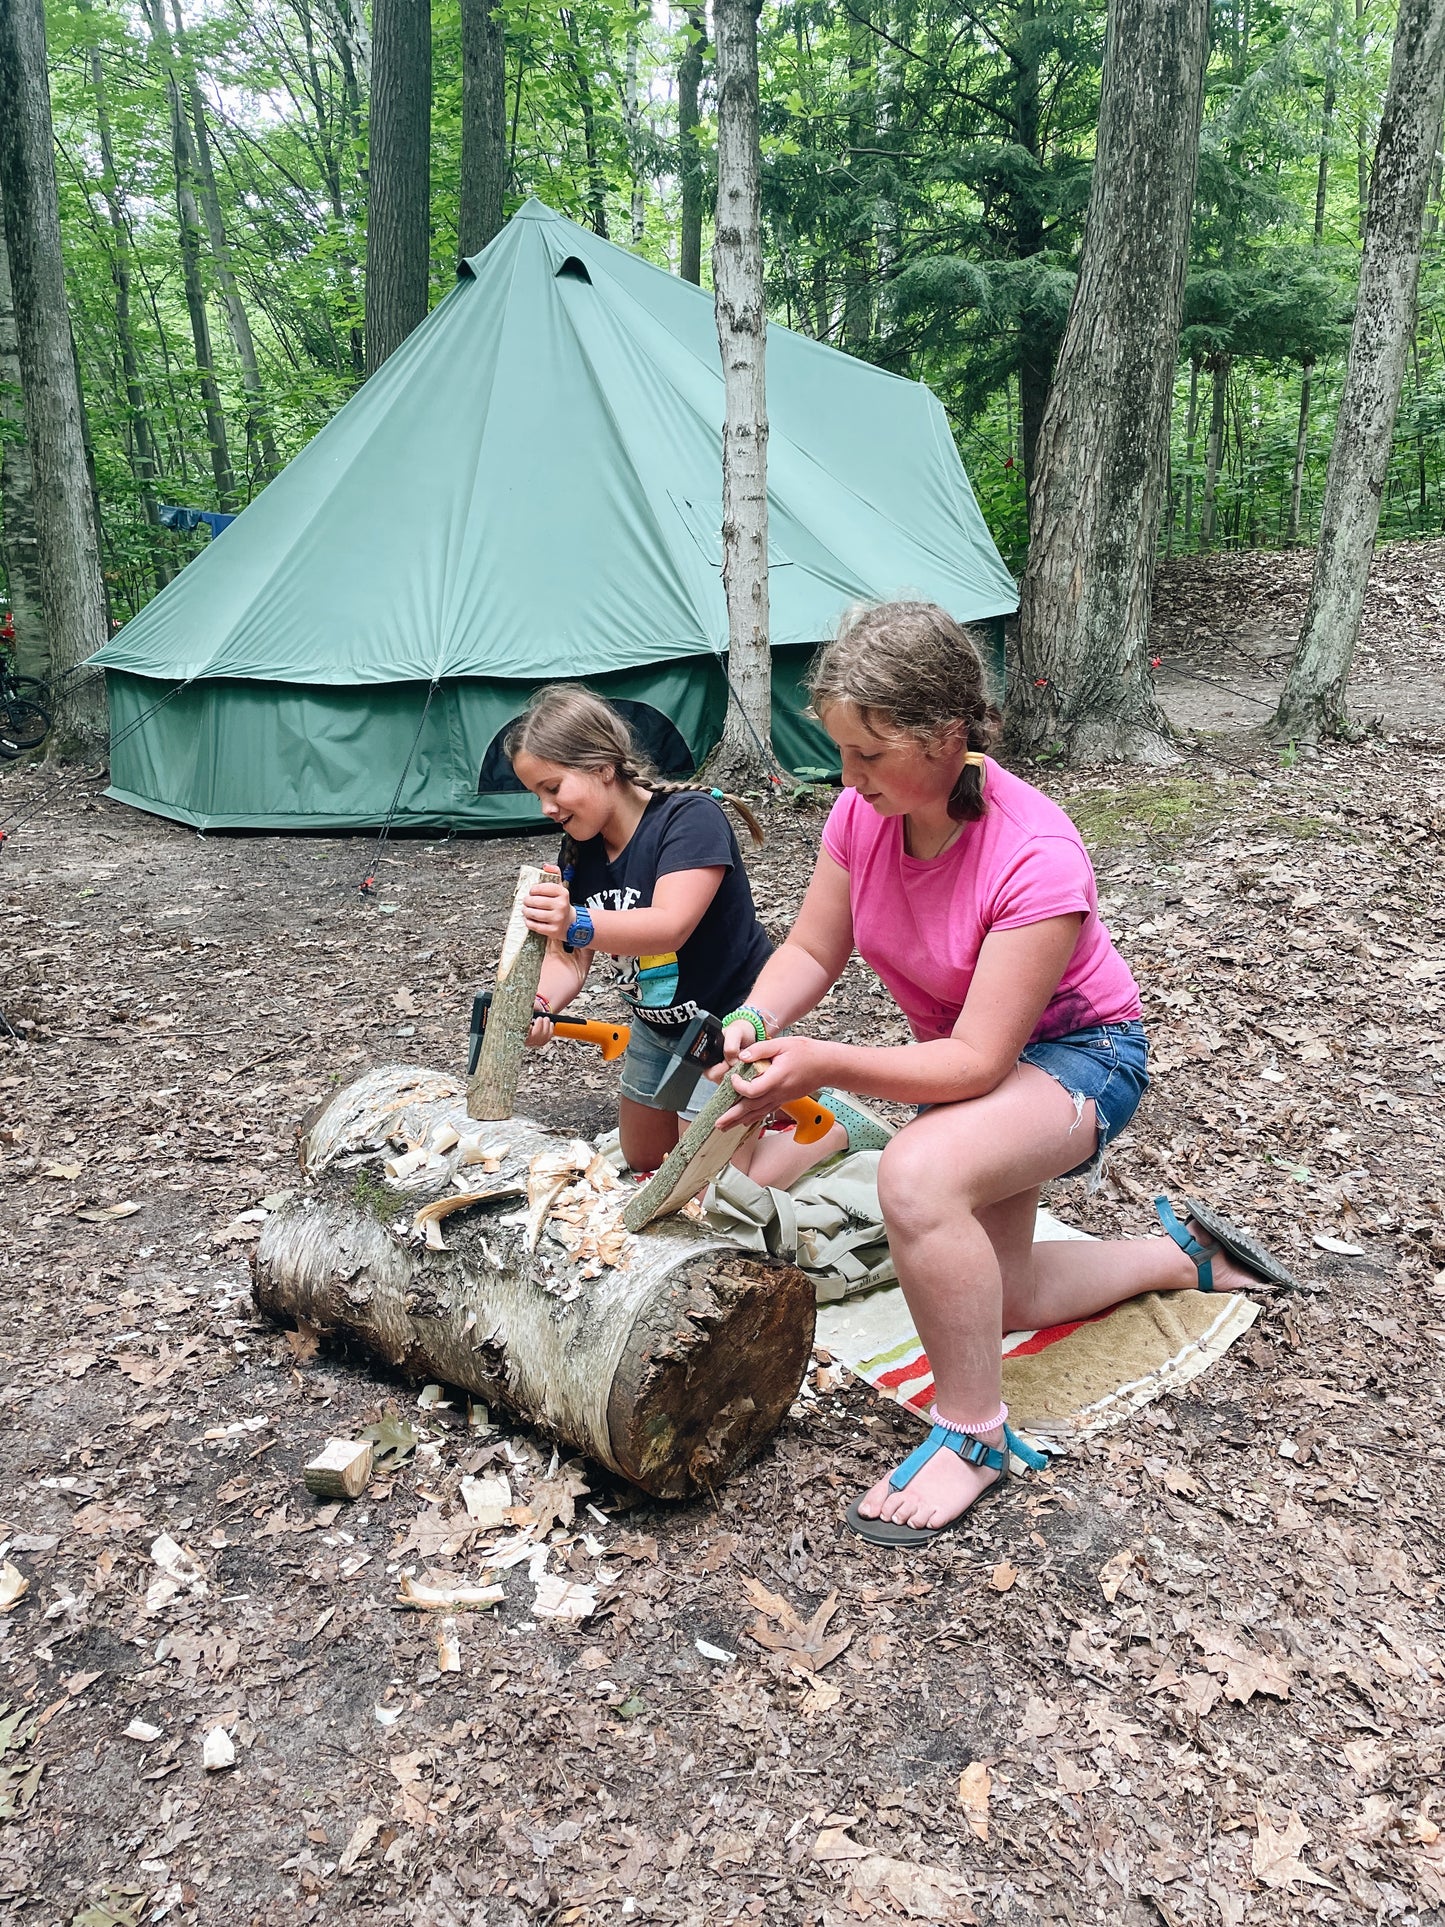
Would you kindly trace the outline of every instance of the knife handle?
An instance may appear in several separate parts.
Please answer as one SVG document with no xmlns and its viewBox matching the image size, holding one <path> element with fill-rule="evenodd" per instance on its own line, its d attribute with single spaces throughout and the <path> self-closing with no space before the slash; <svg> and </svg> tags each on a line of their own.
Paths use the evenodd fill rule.
<svg viewBox="0 0 1445 1927">
<path fill-rule="evenodd" d="M 824 1138 L 835 1122 L 833 1113 L 815 1097 L 809 1097 L 779 1106 L 782 1112 L 795 1121 L 795 1141 L 801 1145 L 812 1144 Z"/>
<path fill-rule="evenodd" d="M 595 1020 L 580 1020 L 553 1019 L 553 1034 L 561 1038 L 599 1046 L 604 1063 L 609 1062 L 621 1056 L 627 1048 L 630 1036 L 630 1025 L 614 1025 Z"/>
</svg>

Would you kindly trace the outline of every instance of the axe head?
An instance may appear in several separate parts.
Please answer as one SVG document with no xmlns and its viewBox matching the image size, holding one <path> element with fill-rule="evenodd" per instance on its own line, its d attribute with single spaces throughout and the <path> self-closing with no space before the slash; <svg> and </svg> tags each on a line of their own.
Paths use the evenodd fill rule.
<svg viewBox="0 0 1445 1927">
<path fill-rule="evenodd" d="M 722 1028 L 716 1017 L 704 1012 L 688 1024 L 669 1051 L 669 1068 L 660 1080 L 655 1095 L 663 1106 L 682 1103 L 691 1097 L 699 1076 L 723 1061 Z"/>
</svg>

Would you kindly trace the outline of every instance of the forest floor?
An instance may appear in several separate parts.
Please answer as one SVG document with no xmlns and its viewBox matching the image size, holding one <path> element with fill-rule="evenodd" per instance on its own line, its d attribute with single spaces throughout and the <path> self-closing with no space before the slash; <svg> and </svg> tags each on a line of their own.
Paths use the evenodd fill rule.
<svg viewBox="0 0 1445 1927">
<path fill-rule="evenodd" d="M 963 1528 L 917 1556 L 868 1550 L 841 1523 L 843 1504 L 909 1444 L 914 1421 L 823 1371 L 768 1451 L 708 1504 L 661 1506 L 587 1467 L 591 1504 L 552 1555 L 569 1577 L 612 1573 L 585 1624 L 538 1619 L 525 1565 L 505 1573 L 506 1604 L 460 1619 L 460 1672 L 438 1671 L 437 1626 L 394 1607 L 399 1570 L 437 1562 L 464 1473 L 503 1468 L 521 1504 L 539 1494 L 551 1448 L 503 1423 L 489 1431 L 370 1365 L 253 1317 L 247 1264 L 261 1199 L 295 1184 L 294 1125 L 336 1082 L 385 1059 L 457 1067 L 519 859 L 546 843 L 394 843 L 366 900 L 367 840 L 198 836 L 107 801 L 82 779 L 19 832 L 0 858 L 0 1008 L 21 1039 L 0 1045 L 0 1904 L 26 1924 L 404 1922 L 410 1927 L 748 1921 L 840 1927 L 885 1920 L 1163 1924 L 1445 1920 L 1445 1678 L 1440 1511 L 1445 1490 L 1445 913 L 1438 887 L 1445 833 L 1445 543 L 1381 553 L 1355 703 L 1385 723 L 1355 745 L 1297 761 L 1247 729 L 1279 670 L 1308 578 L 1302 557 L 1177 562 L 1159 581 L 1160 687 L 1188 736 L 1179 765 L 1157 775 L 1031 773 L 1076 814 L 1095 852 L 1105 913 L 1144 988 L 1156 1082 L 1099 1195 L 1056 1186 L 1053 1209 L 1099 1235 L 1149 1231 L 1154 1190 L 1207 1196 L 1255 1228 L 1316 1291 L 1264 1300 L 1256 1328 L 1210 1375 L 980 1507 Z M 419 1442 L 345 1512 L 309 1499 L 299 1469 L 322 1443 L 394 1413 Z M 527 1108 L 572 1130 L 608 1124 L 611 1072 L 562 1045 L 527 1067 Z M 779 808 L 753 873 L 760 905 L 780 932 L 802 893 L 820 819 Z M 832 1599 L 840 1650 L 814 1675 L 759 1641 L 758 1585 L 806 1618 Z M 832 1009 L 843 1033 L 899 1035 L 877 984 L 853 964 Z M 237 1751 L 229 1771 L 202 1768 L 203 1738 L 222 1727 Z M 46 776 L 0 775 L 0 822 Z M 29 1589 L 7 1602 L 6 1563 Z"/>
</svg>

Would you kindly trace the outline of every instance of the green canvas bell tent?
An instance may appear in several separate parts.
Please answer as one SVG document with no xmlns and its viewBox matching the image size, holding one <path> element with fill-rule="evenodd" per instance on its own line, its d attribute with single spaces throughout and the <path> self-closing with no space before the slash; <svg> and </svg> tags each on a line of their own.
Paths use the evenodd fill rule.
<svg viewBox="0 0 1445 1927">
<path fill-rule="evenodd" d="M 666 770 L 694 768 L 719 736 L 728 695 L 720 527 L 723 384 L 712 297 L 529 200 L 408 340 L 252 504 L 93 659 L 106 670 L 112 733 L 111 796 L 200 827 L 363 828 L 393 817 L 398 828 L 493 828 L 537 822 L 534 800 L 514 787 L 500 735 L 541 682 L 576 677 L 624 705 Z M 940 406 L 928 390 L 776 326 L 768 329 L 767 356 L 774 745 L 786 767 L 828 765 L 832 747 L 805 715 L 799 683 L 813 649 L 852 601 L 920 594 L 975 622 L 1014 610 L 1017 593 L 981 517 Z"/>
</svg>

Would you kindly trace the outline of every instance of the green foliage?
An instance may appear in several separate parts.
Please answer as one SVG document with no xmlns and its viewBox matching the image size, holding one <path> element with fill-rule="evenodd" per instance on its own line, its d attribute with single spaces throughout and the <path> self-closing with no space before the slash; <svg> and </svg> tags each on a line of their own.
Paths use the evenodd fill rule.
<svg viewBox="0 0 1445 1927">
<path fill-rule="evenodd" d="M 768 0 L 759 22 L 766 286 L 774 318 L 934 388 L 946 407 L 984 514 L 1010 566 L 1022 569 L 1027 538 L 1026 441 L 1039 413 L 1069 310 L 1090 184 L 1105 20 L 1105 0 L 993 0 L 961 9 L 940 0 Z M 1361 200 L 1387 75 L 1394 19 L 1385 0 L 1214 0 L 1208 89 L 1174 428 L 1166 547 L 1198 546 L 1207 484 L 1216 544 L 1272 544 L 1287 540 L 1302 382 L 1310 381 L 1298 535 L 1309 540 L 1318 514 L 1358 275 Z M 181 266 L 165 50 L 153 47 L 143 11 L 115 0 L 45 0 L 65 260 L 115 618 L 126 618 L 204 543 L 156 528 L 155 503 L 218 506 Z M 254 340 L 265 409 L 279 459 L 292 458 L 355 390 L 364 372 L 368 47 L 361 0 L 187 0 L 181 76 L 195 71 L 227 248 Z M 676 70 L 690 31 L 684 11 L 644 9 L 638 0 L 503 0 L 507 51 L 508 209 L 531 193 L 675 272 L 681 243 Z M 1437 533 L 1445 524 L 1445 252 L 1433 224 L 1422 282 L 1419 338 L 1402 399 L 1380 535 Z M 461 0 L 433 0 L 432 293 L 439 300 L 454 281 L 461 144 Z M 243 500 L 263 485 L 266 463 L 221 299 L 220 269 L 206 235 L 201 249 L 216 378 Z M 708 45 L 699 140 L 711 206 L 715 121 Z M 134 380 L 126 378 L 117 291 L 127 276 Z M 1211 459 L 1209 431 L 1217 391 L 1224 425 Z M 102 154 L 102 108 L 115 163 L 108 178 Z"/>
</svg>

